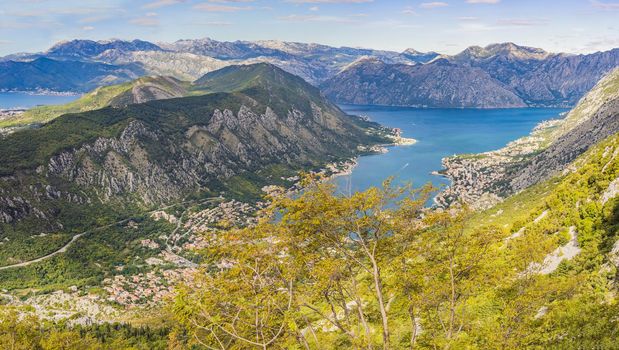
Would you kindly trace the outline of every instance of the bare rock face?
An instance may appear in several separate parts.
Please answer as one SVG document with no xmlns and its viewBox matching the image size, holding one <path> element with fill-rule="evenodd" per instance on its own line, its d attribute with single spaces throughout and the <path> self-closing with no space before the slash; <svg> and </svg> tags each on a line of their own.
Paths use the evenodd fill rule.
<svg viewBox="0 0 619 350">
<path fill-rule="evenodd" d="M 0 197 L 0 222 L 7 223 L 11 223 L 15 221 L 19 220 L 32 213 L 34 209 L 30 203 L 19 196 L 15 196 L 13 197 Z"/>
<path fill-rule="evenodd" d="M 601 107 L 592 117 L 580 124 L 570 132 L 562 136 L 546 149 L 529 161 L 525 163 L 525 167 L 519 167 L 514 174 L 508 176 L 511 191 L 519 191 L 548 178 L 552 175 L 562 170 L 569 164 L 593 145 L 609 136 L 619 132 L 619 98 L 608 102 Z"/>
<path fill-rule="evenodd" d="M 98 188 L 104 202 L 115 196 L 130 194 L 138 196 L 145 204 L 163 203 L 197 190 L 211 180 L 227 178 L 272 162 L 292 163 L 298 161 L 307 161 L 313 156 L 327 151 L 324 145 L 340 144 L 336 137 L 330 135 L 324 126 L 313 120 L 322 118 L 321 110 L 315 110 L 311 117 L 293 108 L 285 118 L 278 117 L 269 107 L 262 115 L 243 105 L 236 113 L 228 109 L 215 109 L 208 123 L 204 125 L 193 125 L 188 128 L 181 139 L 172 138 L 140 121 L 131 121 L 118 138 L 98 138 L 94 142 L 56 155 L 49 160 L 47 176 L 58 176 L 87 188 Z M 159 159 L 152 155 L 153 150 L 165 158 Z M 314 142 L 320 138 L 322 142 Z"/>
<path fill-rule="evenodd" d="M 619 65 L 619 49 L 586 55 L 552 54 L 536 48 L 524 47 L 510 43 L 490 45 L 486 47 L 471 47 L 454 56 L 439 56 L 426 63 L 414 65 L 382 61 L 374 57 L 350 65 L 323 83 L 321 87 L 328 96 L 340 103 L 348 103 L 405 106 L 504 108 L 530 106 L 572 106 L 604 76 Z"/>
<path fill-rule="evenodd" d="M 386 142 L 385 130 L 377 124 L 347 115 L 324 98 L 317 89 L 299 78 L 271 65 L 260 64 L 252 66 L 229 67 L 224 71 L 208 76 L 205 82 L 211 88 L 218 86 L 230 91 L 178 98 L 166 98 L 187 94 L 186 83 L 163 77 L 144 77 L 114 100 L 112 106 L 93 111 L 64 115 L 39 128 L 14 133 L 0 140 L 0 148 L 8 150 L 0 154 L 0 215 L 0 223 L 14 224 L 28 220 L 42 221 L 46 227 L 57 227 L 79 215 L 91 220 L 94 212 L 104 209 L 114 213 L 129 208 L 140 210 L 178 202 L 192 195 L 215 194 L 239 189 L 228 183 L 231 177 L 246 175 L 250 180 L 238 178 L 249 186 L 273 182 L 271 169 L 292 171 L 318 167 L 328 163 L 357 155 L 360 148 Z M 239 85 L 231 88 L 231 80 Z"/>
<path fill-rule="evenodd" d="M 145 204 L 153 204 L 176 198 L 181 192 L 182 186 L 188 186 L 196 181 L 191 172 L 185 172 L 180 163 L 175 169 L 170 169 L 174 173 L 168 173 L 159 165 L 152 162 L 149 157 L 141 142 L 158 142 L 160 136 L 138 121 L 134 121 L 127 126 L 118 138 L 99 138 L 94 143 L 84 145 L 79 148 L 64 152 L 51 158 L 49 162 L 47 176 L 59 176 L 86 188 L 96 188 L 100 190 L 100 199 L 106 201 L 115 196 L 132 193 L 138 195 Z"/>
<path fill-rule="evenodd" d="M 395 65 L 385 64 L 376 60 L 368 60 L 362 61 L 342 72 L 322 85 L 323 92 L 335 101 L 342 103 L 403 106 L 462 107 L 492 108 L 497 107 L 522 107 L 526 106 L 523 100 L 512 91 L 501 83 L 479 68 L 462 66 L 440 59 L 424 65 Z"/>
</svg>

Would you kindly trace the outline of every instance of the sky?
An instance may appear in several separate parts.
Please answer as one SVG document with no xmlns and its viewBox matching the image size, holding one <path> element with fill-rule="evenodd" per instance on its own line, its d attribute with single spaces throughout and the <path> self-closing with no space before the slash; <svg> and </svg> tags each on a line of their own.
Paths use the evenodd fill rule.
<svg viewBox="0 0 619 350">
<path fill-rule="evenodd" d="M 22 52 L 37 52 L 46 50 L 56 42 L 74 39 L 140 39 L 157 42 L 209 37 L 218 40 L 277 40 L 320 43 L 335 46 L 359 47 L 400 51 L 411 48 L 421 51 L 435 51 L 447 54 L 454 54 L 471 45 L 484 45 L 500 42 L 513 42 L 520 45 L 539 47 L 553 52 L 587 53 L 619 47 L 619 0 L 368 0 L 0 0 L 0 55 Z"/>
</svg>

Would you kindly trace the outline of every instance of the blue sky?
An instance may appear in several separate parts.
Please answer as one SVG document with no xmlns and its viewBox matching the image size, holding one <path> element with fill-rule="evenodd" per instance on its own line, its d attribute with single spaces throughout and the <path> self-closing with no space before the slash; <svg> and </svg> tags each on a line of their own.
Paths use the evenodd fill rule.
<svg viewBox="0 0 619 350">
<path fill-rule="evenodd" d="M 409 48 L 425 51 L 433 50 L 450 54 L 458 52 L 468 46 L 510 41 L 518 44 L 539 47 L 556 52 L 591 52 L 619 47 L 619 0 L 387 0 L 106 0 L 0 0 L 0 55 L 18 52 L 33 52 L 45 50 L 57 41 L 79 38 L 95 40 L 113 38 L 132 39 L 137 38 L 153 41 L 174 41 L 178 39 L 210 37 L 219 40 L 254 40 L 271 39 L 306 42 L 314 42 L 338 46 L 365 47 L 400 51 Z"/>
</svg>

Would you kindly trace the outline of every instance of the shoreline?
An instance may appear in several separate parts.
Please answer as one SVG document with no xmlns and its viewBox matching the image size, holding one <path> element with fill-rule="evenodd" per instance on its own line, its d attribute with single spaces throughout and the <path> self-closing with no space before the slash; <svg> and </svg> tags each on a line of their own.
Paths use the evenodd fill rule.
<svg viewBox="0 0 619 350">
<path fill-rule="evenodd" d="M 55 96 L 59 97 L 80 96 L 82 95 L 82 93 L 72 92 L 67 91 L 65 92 L 46 90 L 26 91 L 28 90 L 0 90 L 0 93 L 15 94 L 20 94 L 34 96 Z"/>
<path fill-rule="evenodd" d="M 486 209 L 504 200 L 503 195 L 498 195 L 508 188 L 500 185 L 508 174 L 507 169 L 511 166 L 527 159 L 543 148 L 551 137 L 548 133 L 566 123 L 566 119 L 570 112 L 560 112 L 558 117 L 540 121 L 527 134 L 510 141 L 504 146 L 498 149 L 474 154 L 458 154 L 441 159 L 442 169 L 434 172 L 436 176 L 441 176 L 450 181 L 450 185 L 444 188 L 435 198 L 435 203 L 440 206 L 446 207 L 455 202 L 461 200 L 468 204 L 474 209 Z"/>
<path fill-rule="evenodd" d="M 388 152 L 390 147 L 397 147 L 410 146 L 419 142 L 416 139 L 397 136 L 393 136 L 394 143 L 380 144 L 374 145 L 369 148 L 370 153 L 362 154 L 344 161 L 329 164 L 320 172 L 330 171 L 331 173 L 326 177 L 325 181 L 331 181 L 339 177 L 351 175 L 358 165 L 360 157 L 384 154 Z"/>
</svg>

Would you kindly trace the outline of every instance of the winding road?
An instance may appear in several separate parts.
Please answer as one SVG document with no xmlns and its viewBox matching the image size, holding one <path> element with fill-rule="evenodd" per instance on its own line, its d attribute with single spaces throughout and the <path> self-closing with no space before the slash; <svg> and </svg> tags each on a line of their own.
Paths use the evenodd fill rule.
<svg viewBox="0 0 619 350">
<path fill-rule="evenodd" d="M 74 235 L 69 242 L 57 250 L 51 253 L 41 257 L 31 260 L 11 265 L 1 266 L 0 271 L 9 269 L 14 268 L 23 267 L 39 262 L 43 261 L 62 253 L 66 252 L 71 245 L 80 238 L 85 235 L 91 233 L 95 232 L 118 225 L 123 224 L 133 219 L 136 216 L 132 216 L 132 217 L 121 220 L 104 226 L 98 227 L 94 229 L 88 230 L 78 234 Z M 180 205 L 195 202 L 195 200 L 190 200 L 169 205 L 155 209 L 145 213 L 145 215 L 149 215 L 159 211 L 163 210 Z M 219 200 L 219 197 L 212 197 L 199 203 L 202 204 L 211 201 Z"/>
</svg>

